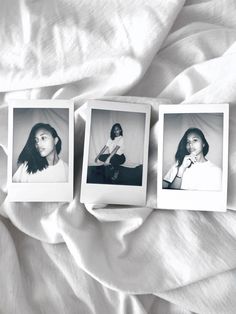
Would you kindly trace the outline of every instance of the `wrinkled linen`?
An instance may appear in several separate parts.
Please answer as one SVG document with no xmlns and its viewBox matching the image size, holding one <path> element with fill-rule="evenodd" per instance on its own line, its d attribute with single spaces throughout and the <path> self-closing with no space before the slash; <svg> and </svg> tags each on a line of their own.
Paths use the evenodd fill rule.
<svg viewBox="0 0 236 314">
<path fill-rule="evenodd" d="M 236 5 L 233 0 L 185 1 L 108 1 L 79 2 L 75 1 L 26 1 L 7 0 L 1 2 L 1 37 L 0 83 L 1 95 L 0 118 L 0 282 L 0 313 L 171 313 L 235 313 L 236 307 L 236 217 L 235 213 L 236 203 L 235 189 L 236 185 L 236 88 L 236 24 Z M 178 211 L 166 211 L 156 208 L 156 196 L 158 113 L 159 103 L 230 103 L 229 176 L 228 209 L 227 213 Z M 73 98 L 75 102 L 75 199 L 70 203 L 9 203 L 7 199 L 6 167 L 7 163 L 7 101 L 12 98 Z M 152 104 L 147 207 L 111 206 L 101 208 L 80 204 L 79 199 L 84 130 L 83 105 L 89 97 L 124 102 L 131 107 L 133 102 Z"/>
</svg>

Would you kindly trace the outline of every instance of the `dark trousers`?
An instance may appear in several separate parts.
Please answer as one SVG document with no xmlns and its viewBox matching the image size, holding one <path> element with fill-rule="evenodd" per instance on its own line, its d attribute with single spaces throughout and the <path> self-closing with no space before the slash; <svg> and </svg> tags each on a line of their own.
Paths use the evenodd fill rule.
<svg viewBox="0 0 236 314">
<path fill-rule="evenodd" d="M 118 169 L 120 165 L 124 163 L 126 159 L 124 155 L 125 154 L 117 155 L 119 154 L 114 154 L 110 160 L 110 164 L 116 169 Z M 104 155 L 100 155 L 99 160 L 103 162 L 105 162 L 110 155 L 111 154 L 102 154 Z"/>
</svg>

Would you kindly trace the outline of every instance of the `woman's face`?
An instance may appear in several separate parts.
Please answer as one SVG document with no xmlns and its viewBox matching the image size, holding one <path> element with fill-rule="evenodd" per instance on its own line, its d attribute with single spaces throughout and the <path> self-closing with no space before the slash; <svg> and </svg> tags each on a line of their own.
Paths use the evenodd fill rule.
<svg viewBox="0 0 236 314">
<path fill-rule="evenodd" d="M 114 133 L 116 138 L 117 137 L 121 135 L 121 130 L 119 126 L 115 126 L 114 129 Z"/>
<path fill-rule="evenodd" d="M 187 139 L 186 148 L 189 153 L 189 154 L 193 154 L 192 153 L 197 156 L 198 155 L 203 152 L 204 143 L 203 142 L 201 136 L 196 133 L 192 132 L 187 135 Z"/>
<path fill-rule="evenodd" d="M 54 150 L 55 152 L 55 147 L 58 140 L 58 138 L 54 138 L 50 132 L 48 130 L 44 129 L 38 129 L 35 134 L 35 146 L 41 157 L 46 157 L 52 153 Z"/>
</svg>

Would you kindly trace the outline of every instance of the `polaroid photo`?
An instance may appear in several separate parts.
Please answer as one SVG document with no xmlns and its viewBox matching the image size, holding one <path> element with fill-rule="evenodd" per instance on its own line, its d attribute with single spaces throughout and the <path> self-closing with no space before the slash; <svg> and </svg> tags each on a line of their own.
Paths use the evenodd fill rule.
<svg viewBox="0 0 236 314">
<path fill-rule="evenodd" d="M 150 117 L 151 106 L 144 104 L 130 104 L 118 102 L 92 100 L 87 103 L 87 114 L 83 163 L 81 191 L 81 202 L 93 204 L 115 204 L 138 205 L 145 205 L 146 201 L 147 174 L 148 164 L 148 156 Z"/>
<path fill-rule="evenodd" d="M 158 209 L 176 209 L 189 210 L 212 211 L 227 211 L 227 188 L 228 166 L 228 136 L 229 108 L 228 104 L 197 104 L 195 105 L 185 104 L 183 105 L 161 105 L 159 110 L 158 159 L 157 203 Z"/>
<path fill-rule="evenodd" d="M 12 100 L 9 102 L 8 151 L 8 200 L 12 202 L 68 202 L 73 200 L 73 178 L 74 146 L 74 105 L 72 100 Z"/>
</svg>

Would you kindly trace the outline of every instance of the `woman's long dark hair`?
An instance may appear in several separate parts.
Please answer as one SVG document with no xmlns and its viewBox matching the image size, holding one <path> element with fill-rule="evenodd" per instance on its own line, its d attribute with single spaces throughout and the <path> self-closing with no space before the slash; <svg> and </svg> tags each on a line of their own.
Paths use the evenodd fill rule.
<svg viewBox="0 0 236 314">
<path fill-rule="evenodd" d="M 113 141 L 115 137 L 115 135 L 114 131 L 115 127 L 119 127 L 121 131 L 120 135 L 123 136 L 123 131 L 121 125 L 119 123 L 115 123 L 112 127 L 110 133 L 110 137 Z"/>
<path fill-rule="evenodd" d="M 182 165 L 183 160 L 186 155 L 189 155 L 189 153 L 186 147 L 187 143 L 187 138 L 188 134 L 193 133 L 197 133 L 195 134 L 199 135 L 203 142 L 203 155 L 206 156 L 209 150 L 209 145 L 203 133 L 200 129 L 196 128 L 189 128 L 184 134 L 178 145 L 177 151 L 175 155 L 175 159 L 178 165 L 178 167 Z"/>
<path fill-rule="evenodd" d="M 48 124 L 41 123 L 37 123 L 37 124 L 33 126 L 30 133 L 26 143 L 23 149 L 18 158 L 17 164 L 21 164 L 26 163 L 28 173 L 35 173 L 39 170 L 40 171 L 47 168 L 48 167 L 48 163 L 46 157 L 41 156 L 36 148 L 35 141 L 35 136 L 36 132 L 40 129 L 44 129 L 50 132 L 53 137 L 54 138 L 58 138 L 57 145 L 56 143 L 56 148 L 57 154 L 59 154 L 61 150 L 61 140 L 57 133 L 55 129 Z"/>
</svg>

